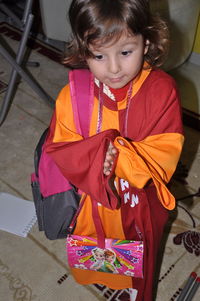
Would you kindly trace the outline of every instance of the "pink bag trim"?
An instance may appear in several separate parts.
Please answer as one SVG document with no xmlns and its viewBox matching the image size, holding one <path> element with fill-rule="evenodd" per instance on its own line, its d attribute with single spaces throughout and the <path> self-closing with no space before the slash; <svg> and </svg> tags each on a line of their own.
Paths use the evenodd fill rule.
<svg viewBox="0 0 200 301">
<path fill-rule="evenodd" d="M 94 82 L 92 73 L 89 70 L 85 69 L 82 69 L 78 70 L 74 70 L 69 72 L 70 88 L 71 98 L 74 116 L 74 120 L 78 133 L 82 135 L 85 138 L 89 137 L 90 124 L 93 107 L 94 99 Z"/>
</svg>

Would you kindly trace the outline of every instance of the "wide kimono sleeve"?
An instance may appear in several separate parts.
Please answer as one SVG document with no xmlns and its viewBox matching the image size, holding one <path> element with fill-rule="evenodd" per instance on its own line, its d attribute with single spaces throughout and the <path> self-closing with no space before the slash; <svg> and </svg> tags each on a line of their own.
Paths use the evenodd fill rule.
<svg viewBox="0 0 200 301">
<path fill-rule="evenodd" d="M 105 154 L 107 150 L 109 143 L 119 136 L 119 131 L 111 129 L 90 137 L 83 139 L 80 133 L 77 133 L 74 123 L 74 118 L 71 101 L 69 86 L 65 86 L 60 93 L 56 102 L 56 108 L 52 118 L 48 135 L 45 147 L 46 152 L 51 156 L 62 173 L 68 181 L 82 191 L 90 195 L 95 200 L 102 203 L 106 207 L 114 209 L 118 206 L 119 200 L 118 196 L 115 190 L 112 189 L 110 179 L 103 174 L 103 165 L 105 158 Z"/>
<path fill-rule="evenodd" d="M 170 210 L 174 208 L 175 204 L 175 199 L 168 190 L 166 186 L 173 174 L 176 168 L 181 152 L 184 140 L 182 125 L 182 120 L 179 95 L 174 80 L 163 72 L 160 72 L 158 77 L 156 72 L 152 75 L 151 79 L 146 82 L 143 88 L 133 100 L 133 104 L 130 108 L 128 124 L 128 137 L 132 139 L 125 139 L 122 137 L 117 137 L 114 143 L 119 152 L 115 172 L 117 176 L 129 182 L 133 187 L 142 188 L 152 179 L 157 189 L 158 196 L 163 206 Z"/>
</svg>

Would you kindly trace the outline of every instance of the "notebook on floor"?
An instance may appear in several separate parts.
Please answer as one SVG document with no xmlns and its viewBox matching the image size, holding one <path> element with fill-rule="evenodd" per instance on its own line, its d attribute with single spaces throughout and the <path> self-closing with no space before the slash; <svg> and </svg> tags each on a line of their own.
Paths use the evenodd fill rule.
<svg viewBox="0 0 200 301">
<path fill-rule="evenodd" d="M 37 220 L 36 216 L 34 203 L 31 201 L 25 200 L 8 193 L 0 192 L 0 230 L 6 231 L 23 237 L 26 237 L 29 232 L 36 221 Z"/>
</svg>

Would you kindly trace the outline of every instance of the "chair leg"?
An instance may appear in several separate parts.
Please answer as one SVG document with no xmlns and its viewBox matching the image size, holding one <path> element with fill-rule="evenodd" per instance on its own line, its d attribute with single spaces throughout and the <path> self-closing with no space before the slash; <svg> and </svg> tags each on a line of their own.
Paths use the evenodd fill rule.
<svg viewBox="0 0 200 301">
<path fill-rule="evenodd" d="M 32 10 L 32 6 L 33 0 L 27 0 L 23 15 L 22 20 L 23 21 L 21 21 L 23 25 L 25 25 L 27 21 L 29 15 L 31 14 Z"/>
<path fill-rule="evenodd" d="M 40 97 L 50 105 L 54 105 L 54 101 L 41 87 L 37 82 L 32 79 L 30 75 L 23 70 L 20 65 L 22 64 L 23 59 L 27 41 L 28 39 L 32 24 L 34 16 L 30 13 L 26 19 L 26 22 L 23 34 L 19 46 L 16 57 L 16 60 L 11 56 L 5 48 L 0 45 L 0 54 L 10 63 L 13 68 L 6 93 L 4 97 L 0 112 L 0 126 L 2 125 L 6 118 L 13 100 L 13 97 L 12 97 L 16 83 L 17 75 L 18 74 L 25 80 Z M 32 0 L 28 0 L 29 2 L 28 7 L 29 5 L 29 9 L 26 9 L 26 13 L 30 11 L 30 6 L 32 2 Z"/>
<path fill-rule="evenodd" d="M 52 106 L 54 106 L 55 102 L 42 88 L 39 84 L 35 81 L 20 67 L 9 53 L 0 45 L 0 54 L 6 58 L 7 60 L 13 67 L 20 76 L 26 81 L 41 98 L 45 101 Z M 10 98 L 13 88 L 13 82 L 11 82 L 9 88 L 8 86 L 7 92 L 4 98 L 0 113 L 0 125 L 2 125 L 8 113 L 10 107 L 12 103 Z"/>
</svg>

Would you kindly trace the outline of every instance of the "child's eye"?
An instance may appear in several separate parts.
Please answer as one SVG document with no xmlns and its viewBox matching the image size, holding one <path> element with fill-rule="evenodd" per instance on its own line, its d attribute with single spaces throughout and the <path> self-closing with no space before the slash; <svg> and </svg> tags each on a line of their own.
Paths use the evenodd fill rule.
<svg viewBox="0 0 200 301">
<path fill-rule="evenodd" d="M 124 56 L 127 56 L 133 52 L 131 51 L 123 51 L 120 53 Z"/>
<path fill-rule="evenodd" d="M 98 55 L 94 55 L 94 58 L 97 60 L 102 60 L 103 59 L 103 55 L 99 54 Z"/>
</svg>

